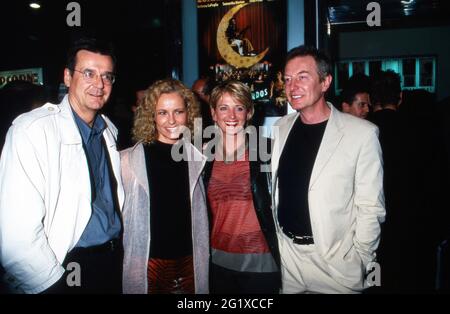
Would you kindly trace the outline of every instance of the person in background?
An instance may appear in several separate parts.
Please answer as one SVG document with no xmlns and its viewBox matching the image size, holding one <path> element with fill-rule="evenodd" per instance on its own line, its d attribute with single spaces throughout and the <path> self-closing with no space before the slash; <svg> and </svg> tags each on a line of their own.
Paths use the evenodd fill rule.
<svg viewBox="0 0 450 314">
<path fill-rule="evenodd" d="M 283 107 L 286 105 L 287 101 L 285 93 L 284 83 L 283 79 L 283 75 L 282 71 L 277 71 L 275 79 L 271 82 L 270 89 L 269 98 L 273 99 L 276 106 L 279 107 Z"/>
<path fill-rule="evenodd" d="M 437 248 L 448 230 L 447 207 L 444 206 L 447 191 L 445 164 L 444 143 L 440 138 L 442 131 L 438 127 L 438 116 L 432 95 L 424 90 L 402 91 L 400 75 L 391 70 L 381 71 L 374 77 L 371 90 L 371 98 L 382 108 L 371 116 L 371 121 L 378 126 L 380 133 L 380 143 L 382 148 L 384 165 L 384 188 L 386 199 L 387 218 L 383 228 L 379 252 L 379 259 L 382 271 L 382 278 L 381 292 L 429 292 L 434 291 Z M 402 257 L 408 256 L 407 263 Z"/>
<path fill-rule="evenodd" d="M 369 77 L 363 74 L 356 74 L 350 78 L 345 87 L 342 93 L 342 102 L 341 104 L 343 112 L 351 114 L 362 119 L 366 119 L 369 113 L 370 109 L 370 97 L 369 99 L 370 86 Z"/>
<path fill-rule="evenodd" d="M 47 102 L 46 92 L 44 86 L 40 85 L 36 85 L 28 81 L 17 80 L 7 83 L 4 87 L 0 89 L 0 151 L 1 151 L 7 131 L 14 119 L 19 115 L 23 113 L 39 107 L 43 105 Z"/>
<path fill-rule="evenodd" d="M 191 89 L 198 98 L 199 103 L 200 107 L 200 111 L 202 120 L 202 128 L 203 130 L 212 125 L 214 125 L 211 115 L 209 103 L 209 99 L 210 95 L 212 82 L 210 78 L 206 77 L 203 77 L 196 80 L 193 84 Z"/>
</svg>

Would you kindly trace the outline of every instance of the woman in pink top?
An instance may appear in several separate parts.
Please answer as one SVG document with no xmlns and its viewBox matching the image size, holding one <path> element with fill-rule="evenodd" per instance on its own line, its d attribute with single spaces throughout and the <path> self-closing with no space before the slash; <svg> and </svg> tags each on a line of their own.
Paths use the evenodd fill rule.
<svg viewBox="0 0 450 314">
<path fill-rule="evenodd" d="M 254 128 L 246 128 L 254 112 L 250 89 L 244 84 L 237 81 L 228 81 L 214 88 L 210 97 L 211 112 L 217 128 L 216 138 L 206 146 L 204 154 L 212 153 L 205 167 L 204 177 L 211 220 L 211 284 L 210 289 L 211 293 L 243 293 L 278 293 L 280 285 L 279 256 L 275 227 L 271 210 L 270 179 L 268 160 L 262 161 L 259 157 L 258 144 L 261 140 Z"/>
</svg>

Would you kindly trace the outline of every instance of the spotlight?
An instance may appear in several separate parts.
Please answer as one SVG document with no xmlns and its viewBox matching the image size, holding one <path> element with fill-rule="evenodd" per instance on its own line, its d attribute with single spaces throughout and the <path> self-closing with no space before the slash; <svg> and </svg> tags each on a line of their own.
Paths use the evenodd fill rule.
<svg viewBox="0 0 450 314">
<path fill-rule="evenodd" d="M 37 2 L 32 2 L 28 5 L 33 9 L 40 9 L 41 7 L 41 5 Z"/>
</svg>

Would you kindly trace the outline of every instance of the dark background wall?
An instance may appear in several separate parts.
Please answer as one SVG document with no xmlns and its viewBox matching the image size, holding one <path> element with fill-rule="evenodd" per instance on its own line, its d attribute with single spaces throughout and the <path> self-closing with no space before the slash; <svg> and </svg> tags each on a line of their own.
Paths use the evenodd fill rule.
<svg viewBox="0 0 450 314">
<path fill-rule="evenodd" d="M 42 9 L 34 10 L 29 7 L 29 1 L 14 1 L 2 2 L 0 17 L 3 27 L 0 54 L 0 71 L 39 67 L 43 68 L 44 84 L 52 97 L 56 94 L 59 83 L 62 82 L 62 72 L 64 67 L 66 53 L 70 40 L 83 34 L 93 35 L 108 38 L 114 42 L 118 54 L 117 81 L 114 94 L 126 93 L 130 88 L 144 86 L 156 79 L 170 75 L 173 68 L 180 67 L 177 62 L 181 47 L 180 36 L 179 1 L 158 0 L 146 1 L 142 0 L 110 1 L 101 0 L 77 1 L 81 7 L 81 27 L 69 27 L 65 21 L 70 11 L 65 10 L 69 1 L 40 1 Z"/>
</svg>

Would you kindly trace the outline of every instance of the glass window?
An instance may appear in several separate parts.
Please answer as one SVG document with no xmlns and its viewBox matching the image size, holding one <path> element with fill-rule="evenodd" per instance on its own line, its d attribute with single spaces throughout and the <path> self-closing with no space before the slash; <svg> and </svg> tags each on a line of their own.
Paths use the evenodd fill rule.
<svg viewBox="0 0 450 314">
<path fill-rule="evenodd" d="M 353 75 L 358 74 L 365 74 L 365 63 L 364 61 L 360 61 L 358 62 L 353 62 Z"/>
<path fill-rule="evenodd" d="M 371 76 L 375 75 L 379 72 L 381 71 L 381 61 L 370 61 L 369 64 L 369 75 Z"/>
<path fill-rule="evenodd" d="M 338 83 L 337 90 L 338 90 L 342 89 L 345 85 L 349 77 L 349 63 L 345 62 L 339 62 L 337 66 L 337 85 Z"/>
<path fill-rule="evenodd" d="M 416 69 L 416 59 L 403 59 L 402 61 L 403 75 L 403 86 L 406 87 L 415 87 Z"/>
<path fill-rule="evenodd" d="M 432 86 L 433 84 L 433 59 L 421 59 L 419 60 L 420 68 L 420 86 Z"/>
<path fill-rule="evenodd" d="M 392 70 L 401 76 L 402 88 L 410 90 L 419 89 L 425 89 L 431 92 L 435 92 L 436 76 L 436 58 L 432 56 L 413 57 L 409 56 L 405 57 L 391 57 L 383 59 L 371 59 L 355 61 L 347 60 L 340 60 L 336 67 L 336 95 L 339 95 L 343 87 L 348 80 L 350 74 L 352 75 L 360 73 L 367 74 L 372 77 L 380 71 Z"/>
<path fill-rule="evenodd" d="M 385 71 L 387 70 L 391 70 L 397 73 L 400 73 L 399 69 L 400 65 L 400 60 L 398 59 L 389 59 L 382 62 L 384 63 L 384 67 L 383 65 Z"/>
</svg>

